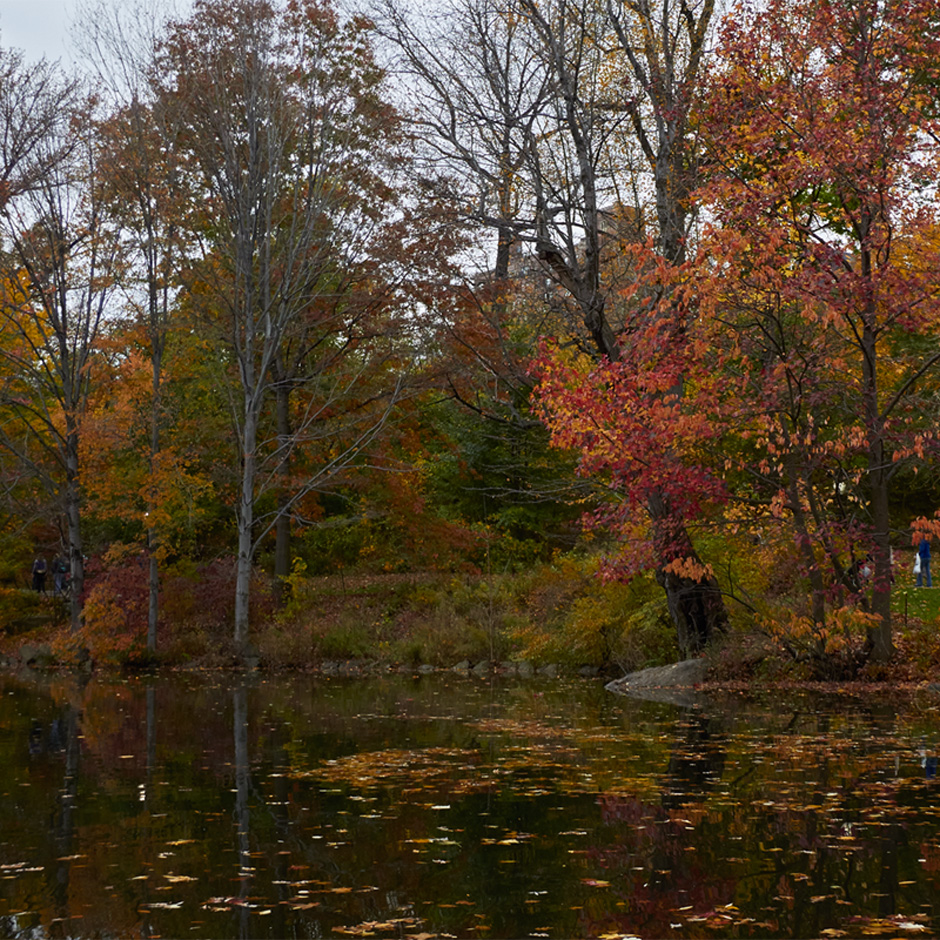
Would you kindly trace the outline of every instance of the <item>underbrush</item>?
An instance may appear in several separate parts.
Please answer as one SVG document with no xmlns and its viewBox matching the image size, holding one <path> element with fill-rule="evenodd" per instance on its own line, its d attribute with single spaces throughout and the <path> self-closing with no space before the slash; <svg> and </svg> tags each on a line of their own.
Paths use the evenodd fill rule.
<svg viewBox="0 0 940 940">
<path fill-rule="evenodd" d="M 640 578 L 629 584 L 605 583 L 596 577 L 596 564 L 592 559 L 568 557 L 521 572 L 490 576 L 392 575 L 308 579 L 297 571 L 291 579 L 289 603 L 279 615 L 258 631 L 256 641 L 262 660 L 273 666 L 289 667 L 324 659 L 370 658 L 389 663 L 446 667 L 462 662 L 529 662 L 536 666 L 551 663 L 571 668 L 590 666 L 616 673 L 674 661 L 677 652 L 662 593 L 651 578 Z"/>
<path fill-rule="evenodd" d="M 678 651 L 663 592 L 652 575 L 642 575 L 625 584 L 601 579 L 596 557 L 572 553 L 517 571 L 491 575 L 375 572 L 312 577 L 298 564 L 285 587 L 286 602 L 278 610 L 271 581 L 259 573 L 253 588 L 251 651 L 262 668 L 304 670 L 332 661 L 366 661 L 391 666 L 448 668 L 463 662 L 554 664 L 572 672 L 586 666 L 612 676 L 677 661 Z M 0 603 L 18 612 L 4 630 L 4 651 L 30 641 L 33 627 L 60 628 L 52 650 L 60 663 L 84 663 L 90 657 L 98 665 L 137 668 L 153 666 L 222 668 L 238 663 L 246 650 L 237 650 L 232 640 L 233 560 L 222 558 L 204 566 L 179 565 L 164 574 L 156 655 L 146 651 L 147 588 L 144 569 L 133 556 L 112 556 L 90 566 L 84 628 L 79 634 L 68 634 L 64 604 L 22 593 L 0 596 Z M 790 582 L 787 596 L 766 593 L 758 607 L 734 607 L 728 632 L 709 653 L 713 673 L 718 680 L 765 683 L 800 681 L 875 681 L 936 675 L 940 666 L 940 591 L 895 589 L 895 641 L 899 655 L 889 665 L 866 663 L 863 650 L 870 619 L 858 608 L 842 608 L 822 632 L 804 615 L 805 600 Z M 763 584 L 744 584 L 754 597 Z"/>
</svg>

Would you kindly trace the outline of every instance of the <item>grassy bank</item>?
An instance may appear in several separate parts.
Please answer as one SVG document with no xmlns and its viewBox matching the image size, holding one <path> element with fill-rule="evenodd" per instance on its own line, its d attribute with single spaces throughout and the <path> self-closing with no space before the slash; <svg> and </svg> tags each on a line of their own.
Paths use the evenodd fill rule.
<svg viewBox="0 0 940 940">
<path fill-rule="evenodd" d="M 287 601 L 277 609 L 267 584 L 259 592 L 262 601 L 251 637 L 252 659 L 261 669 L 312 670 L 339 663 L 358 663 L 380 668 L 450 668 L 457 664 L 524 664 L 534 669 L 551 665 L 565 672 L 590 671 L 612 676 L 676 661 L 678 653 L 663 594 L 652 577 L 639 577 L 629 584 L 605 583 L 597 578 L 592 560 L 567 556 L 522 572 L 497 575 L 422 573 L 399 574 L 373 573 L 291 578 Z M 19 592 L 15 617 L 7 619 L 0 641 L 0 654 L 13 663 L 30 657 L 37 663 L 110 667 L 225 668 L 239 661 L 231 640 L 231 620 L 218 605 L 171 598 L 166 607 L 182 612 L 161 626 L 156 657 L 146 655 L 144 625 L 128 629 L 124 620 L 104 617 L 88 623 L 81 636 L 68 635 L 63 600 Z M 819 637 L 795 637 L 754 617 L 740 618 L 710 654 L 714 675 L 724 681 L 772 682 L 820 678 L 811 661 L 796 662 L 786 648 L 798 642 L 820 644 Z M 867 664 L 857 677 L 869 681 L 932 681 L 940 672 L 940 589 L 917 589 L 905 586 L 894 591 L 896 658 L 889 666 Z M 836 664 L 861 643 L 858 622 L 826 637 L 823 645 Z"/>
<path fill-rule="evenodd" d="M 564 559 L 520 573 L 489 576 L 432 573 L 392 574 L 363 573 L 291 579 L 287 602 L 279 609 L 264 601 L 266 584 L 258 592 L 261 601 L 251 638 L 260 666 L 273 669 L 308 669 L 327 661 L 366 660 L 386 665 L 448 667 L 461 662 L 526 662 L 536 667 L 552 663 L 567 671 L 587 667 L 612 674 L 674 661 L 677 653 L 662 594 L 651 579 L 639 579 L 629 585 L 600 583 L 590 562 Z M 48 647 L 52 658 L 68 662 L 86 647 L 98 665 L 135 665 L 146 661 L 143 624 L 131 630 L 114 614 L 90 617 L 81 636 L 68 637 L 62 600 L 23 594 L 16 616 L 8 620 L 0 644 L 0 654 L 16 659 L 20 647 Z M 160 626 L 156 663 L 167 666 L 223 666 L 233 660 L 230 620 L 218 604 L 191 604 L 173 596 L 165 606 L 183 612 Z"/>
</svg>

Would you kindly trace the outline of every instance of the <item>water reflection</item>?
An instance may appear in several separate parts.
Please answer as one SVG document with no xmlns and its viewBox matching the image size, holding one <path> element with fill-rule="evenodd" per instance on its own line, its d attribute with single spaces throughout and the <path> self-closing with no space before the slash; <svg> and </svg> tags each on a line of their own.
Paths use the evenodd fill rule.
<svg viewBox="0 0 940 940">
<path fill-rule="evenodd" d="M 15 937 L 409 937 L 713 937 L 920 936 L 936 933 L 933 900 L 940 885 L 940 807 L 930 766 L 938 708 L 932 699 L 854 706 L 805 698 L 767 708 L 728 703 L 690 708 L 617 698 L 590 681 L 485 683 L 450 676 L 388 677 L 365 681 L 245 678 L 96 679 L 83 687 L 59 678 L 0 676 L 0 935 Z"/>
<path fill-rule="evenodd" d="M 55 746 L 64 756 L 64 780 L 56 799 L 52 828 L 55 847 L 58 856 L 54 870 L 49 869 L 53 879 L 50 892 L 54 900 L 57 927 L 67 924 L 70 918 L 69 901 L 70 870 L 73 857 L 73 835 L 75 803 L 77 796 L 79 761 L 78 730 L 78 710 L 71 705 L 65 705 L 63 718 L 53 720 L 50 738 L 55 742 Z M 57 929 L 52 936 L 66 936 Z"/>
<path fill-rule="evenodd" d="M 668 765 L 663 796 L 663 806 L 668 809 L 677 809 L 688 803 L 704 800 L 711 789 L 721 780 L 725 765 L 726 745 L 722 718 L 697 710 L 679 721 Z"/>
</svg>

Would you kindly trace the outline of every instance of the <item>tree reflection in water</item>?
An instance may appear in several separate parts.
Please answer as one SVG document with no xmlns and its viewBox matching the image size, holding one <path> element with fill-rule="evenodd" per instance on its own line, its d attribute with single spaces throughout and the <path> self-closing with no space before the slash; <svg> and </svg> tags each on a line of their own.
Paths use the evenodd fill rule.
<svg viewBox="0 0 940 940">
<path fill-rule="evenodd" d="M 58 678 L 0 676 L 0 788 L 3 802 L 0 848 L 0 935 L 14 937 L 129 937 L 470 936 L 817 937 L 837 929 L 852 937 L 934 931 L 932 901 L 940 886 L 940 805 L 921 756 L 932 740 L 933 705 L 852 708 L 808 699 L 784 714 L 781 705 L 692 708 L 615 699 L 591 682 L 381 678 L 353 682 L 259 677 L 96 679 L 83 688 Z"/>
</svg>

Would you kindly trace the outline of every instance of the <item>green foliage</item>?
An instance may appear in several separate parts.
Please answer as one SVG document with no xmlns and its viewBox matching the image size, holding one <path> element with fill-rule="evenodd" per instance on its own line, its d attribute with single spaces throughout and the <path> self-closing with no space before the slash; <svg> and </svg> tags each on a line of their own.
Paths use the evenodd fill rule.
<svg viewBox="0 0 940 940">
<path fill-rule="evenodd" d="M 512 658 L 515 649 L 512 636 L 520 617 L 510 578 L 483 578 L 466 579 L 452 578 L 434 590 L 425 586 L 417 591 L 409 601 L 405 628 L 389 649 L 393 657 L 406 662 L 421 662 L 439 666 L 452 666 L 458 662 L 503 661 Z"/>
<path fill-rule="evenodd" d="M 44 597 L 29 590 L 8 585 L 0 585 L 0 622 L 4 634 L 9 636 L 18 634 L 43 624 L 59 621 L 64 615 L 64 608 L 62 604 L 50 597 Z"/>
<path fill-rule="evenodd" d="M 911 621 L 916 620 L 925 625 L 937 625 L 940 620 L 940 588 L 918 588 L 909 584 L 896 587 L 892 593 L 892 605 L 894 617 L 903 627 Z"/>
<path fill-rule="evenodd" d="M 650 575 L 640 575 L 626 583 L 601 581 L 596 576 L 597 559 L 559 556 L 553 565 L 543 567 L 532 579 L 528 599 L 531 606 L 531 622 L 518 631 L 517 638 L 522 645 L 519 657 L 540 662 L 558 662 L 570 666 L 586 665 L 616 666 L 626 672 L 674 661 L 677 655 L 674 631 L 670 623 L 663 593 Z"/>
<path fill-rule="evenodd" d="M 336 497 L 323 498 L 325 513 L 334 512 L 333 516 L 327 515 L 323 525 L 313 525 L 304 529 L 296 542 L 296 552 L 312 575 L 329 575 L 341 570 L 352 570 L 357 564 L 367 539 L 361 519 L 349 515 L 350 509 L 347 502 Z"/>
<path fill-rule="evenodd" d="M 277 619 L 281 622 L 288 622 L 296 617 L 309 606 L 310 601 L 308 587 L 309 582 L 306 575 L 308 565 L 302 558 L 295 558 L 291 566 L 291 572 L 283 586 L 286 602 L 279 613 Z"/>
<path fill-rule="evenodd" d="M 567 453 L 550 448 L 546 429 L 508 420 L 504 423 L 482 417 L 450 402 L 432 413 L 443 442 L 429 465 L 428 490 L 433 505 L 447 518 L 485 525 L 494 536 L 493 548 L 503 539 L 508 540 L 504 551 L 491 559 L 495 570 L 517 570 L 526 557 L 546 559 L 554 547 L 570 545 L 574 524 L 581 511 L 569 503 L 563 490 L 574 481 L 573 461 Z M 528 404 L 523 400 L 517 403 L 523 413 L 528 413 Z M 521 560 L 513 549 L 523 548 Z"/>
<path fill-rule="evenodd" d="M 374 639 L 370 626 L 359 616 L 346 614 L 336 622 L 325 625 L 321 631 L 313 631 L 312 640 L 312 652 L 320 659 L 326 660 L 371 658 L 374 650 Z"/>
</svg>

